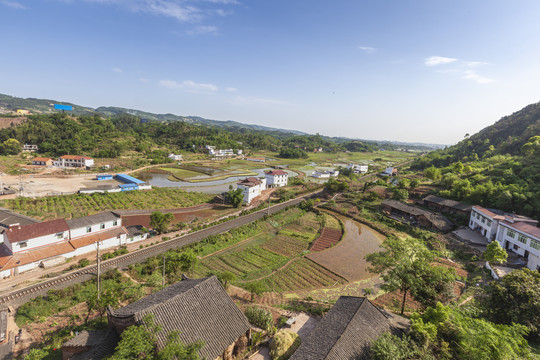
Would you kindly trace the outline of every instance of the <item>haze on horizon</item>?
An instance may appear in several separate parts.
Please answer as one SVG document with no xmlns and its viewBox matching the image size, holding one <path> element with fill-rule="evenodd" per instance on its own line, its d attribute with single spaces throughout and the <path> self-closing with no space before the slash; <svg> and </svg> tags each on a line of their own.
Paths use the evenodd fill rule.
<svg viewBox="0 0 540 360">
<path fill-rule="evenodd" d="M 21 97 L 47 98 L 89 106 L 116 106 L 158 113 L 189 115 L 353 138 L 451 144 L 540 99 L 540 45 L 538 41 L 540 2 L 534 0 L 510 1 L 387 1 L 347 0 L 336 2 L 321 1 L 199 0 L 61 0 L 36 1 L 0 0 L 0 29 L 2 33 L 0 77 L 0 93 Z"/>
</svg>

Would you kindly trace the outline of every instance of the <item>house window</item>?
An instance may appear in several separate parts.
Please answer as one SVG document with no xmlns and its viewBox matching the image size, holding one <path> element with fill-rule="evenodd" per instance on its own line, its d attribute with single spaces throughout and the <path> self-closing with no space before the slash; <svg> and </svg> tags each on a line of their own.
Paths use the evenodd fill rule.
<svg viewBox="0 0 540 360">
<path fill-rule="evenodd" d="M 483 216 L 481 220 L 483 224 L 484 223 L 486 222 L 486 218 L 484 217 Z"/>
<path fill-rule="evenodd" d="M 105 229 L 105 224 L 103 223 L 100 224 L 100 229 Z"/>
<path fill-rule="evenodd" d="M 540 250 L 540 241 L 535 240 L 531 239 L 531 243 L 530 245 L 533 249 Z"/>
<path fill-rule="evenodd" d="M 60 233 L 56 233 L 56 235 L 55 235 L 57 239 L 62 239 L 63 237 L 63 232 L 58 232 Z"/>
<path fill-rule="evenodd" d="M 514 245 L 513 248 L 513 250 L 517 251 L 518 249 L 519 251 L 519 246 L 518 245 Z"/>
<path fill-rule="evenodd" d="M 516 235 L 515 231 L 508 229 L 507 232 L 507 236 L 511 238 L 515 238 L 515 233 Z"/>
<path fill-rule="evenodd" d="M 117 226 L 118 224 L 117 220 L 113 221 L 113 226 Z"/>
<path fill-rule="evenodd" d="M 488 226 L 491 226 L 492 222 L 491 220 L 488 220 L 487 223 Z"/>
<path fill-rule="evenodd" d="M 27 242 L 21 242 L 20 244 L 19 242 L 19 247 L 22 248 L 26 248 L 27 246 Z"/>
<path fill-rule="evenodd" d="M 518 241 L 524 244 L 528 243 L 527 242 L 527 237 L 524 236 L 520 234 L 518 237 Z"/>
<path fill-rule="evenodd" d="M 90 233 L 92 231 L 91 226 L 87 226 L 86 231 L 88 233 Z"/>
</svg>

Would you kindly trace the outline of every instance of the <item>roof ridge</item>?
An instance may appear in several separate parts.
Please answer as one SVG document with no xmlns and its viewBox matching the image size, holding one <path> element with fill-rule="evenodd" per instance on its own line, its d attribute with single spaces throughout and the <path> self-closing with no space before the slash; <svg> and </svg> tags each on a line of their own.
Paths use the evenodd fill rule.
<svg viewBox="0 0 540 360">
<path fill-rule="evenodd" d="M 348 329 L 349 328 L 353 318 L 357 315 L 360 309 L 367 299 L 367 298 L 363 297 L 347 296 L 343 296 L 341 297 L 350 298 L 362 298 L 363 300 L 362 302 L 357 308 L 349 319 L 346 325 L 336 341 L 335 342 L 328 350 L 322 359 L 326 359 L 330 352 L 335 348 L 342 338 L 342 336 Z"/>
</svg>

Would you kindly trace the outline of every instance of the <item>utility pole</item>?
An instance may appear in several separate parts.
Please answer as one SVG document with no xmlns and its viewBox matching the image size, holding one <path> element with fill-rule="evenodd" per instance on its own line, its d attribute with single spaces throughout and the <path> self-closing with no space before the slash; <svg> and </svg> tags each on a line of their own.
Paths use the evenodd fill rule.
<svg viewBox="0 0 540 360">
<path fill-rule="evenodd" d="M 163 257 L 163 267 L 162 284 L 162 289 L 164 289 L 165 285 L 165 262 L 166 258 L 164 254 Z"/>
<path fill-rule="evenodd" d="M 101 263 L 99 247 L 99 240 L 97 243 L 97 295 L 98 301 L 100 298 L 100 263 Z"/>
</svg>

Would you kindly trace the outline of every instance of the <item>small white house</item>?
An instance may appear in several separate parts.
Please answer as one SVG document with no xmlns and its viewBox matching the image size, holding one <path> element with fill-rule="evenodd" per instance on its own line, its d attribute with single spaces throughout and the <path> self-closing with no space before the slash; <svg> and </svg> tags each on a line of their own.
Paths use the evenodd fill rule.
<svg viewBox="0 0 540 360">
<path fill-rule="evenodd" d="M 368 171 L 368 165 L 349 164 L 347 167 L 348 168 L 352 169 L 352 171 L 356 174 L 360 174 L 367 173 Z"/>
<path fill-rule="evenodd" d="M 174 154 L 172 153 L 168 155 L 168 158 L 173 160 L 176 161 L 182 161 L 183 159 L 182 155 L 178 154 Z"/>
<path fill-rule="evenodd" d="M 243 190 L 244 202 L 248 204 L 256 197 L 260 195 L 262 191 L 266 188 L 266 179 L 261 179 L 254 177 L 250 177 L 238 182 L 236 187 Z"/>
<path fill-rule="evenodd" d="M 75 249 L 76 256 L 83 254 L 96 251 L 98 241 L 101 250 L 120 246 L 126 244 L 127 232 L 122 226 L 120 216 L 110 212 L 105 212 L 94 215 L 80 218 L 71 219 L 66 221 L 70 230 L 70 243 Z"/>
<path fill-rule="evenodd" d="M 4 246 L 6 246 L 11 254 L 37 249 L 46 246 L 62 242 L 67 241 L 69 237 L 69 227 L 64 219 L 58 219 L 54 220 L 24 225 L 13 225 L 11 226 L 3 232 L 4 242 Z"/>
<path fill-rule="evenodd" d="M 469 224 L 469 228 L 480 233 L 483 236 L 490 241 L 494 240 L 498 229 L 499 222 L 505 219 L 504 214 L 497 214 L 489 210 L 479 206 L 473 206 L 471 212 Z"/>
<path fill-rule="evenodd" d="M 397 168 L 391 167 L 387 167 L 384 172 L 381 173 L 382 176 L 393 176 L 397 174 Z"/>
<path fill-rule="evenodd" d="M 266 180 L 266 186 L 269 188 L 274 188 L 279 187 L 286 186 L 288 182 L 288 174 L 286 171 L 282 170 L 273 170 L 271 171 L 270 171 L 265 174 Z"/>
<path fill-rule="evenodd" d="M 316 171 L 310 176 L 312 177 L 322 179 L 327 179 L 331 177 L 337 177 L 339 174 L 339 170 L 333 170 L 329 171 Z"/>
<path fill-rule="evenodd" d="M 54 162 L 54 166 L 67 168 L 71 167 L 86 168 L 94 166 L 94 160 L 90 157 L 85 156 L 69 155 L 64 155 L 60 157 Z"/>
<path fill-rule="evenodd" d="M 513 223 L 509 221 L 503 220 L 500 224 L 496 237 L 502 247 L 508 251 L 511 251 L 523 257 L 527 262 L 527 267 L 532 270 L 540 270 L 540 228 L 528 222 L 517 222 Z"/>
</svg>

